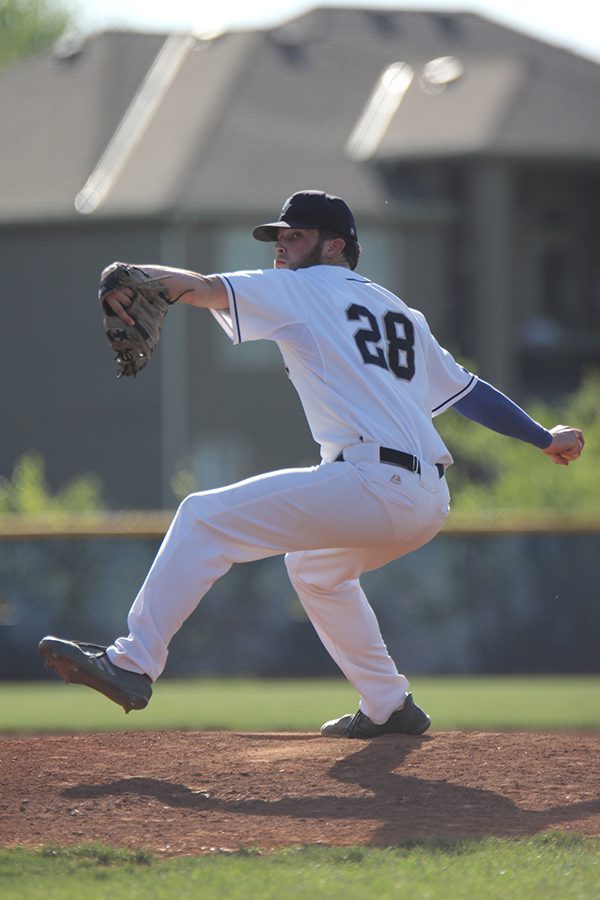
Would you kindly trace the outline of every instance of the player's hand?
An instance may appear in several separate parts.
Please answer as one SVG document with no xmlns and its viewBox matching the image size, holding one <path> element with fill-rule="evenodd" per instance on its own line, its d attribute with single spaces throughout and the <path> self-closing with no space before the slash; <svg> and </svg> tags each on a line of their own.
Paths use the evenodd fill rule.
<svg viewBox="0 0 600 900">
<path fill-rule="evenodd" d="M 585 442 L 583 432 L 577 428 L 561 425 L 557 425 L 549 431 L 553 436 L 553 440 L 549 446 L 543 449 L 544 453 L 552 458 L 555 463 L 561 465 L 567 465 L 572 461 L 578 459 L 583 449 Z"/>
<path fill-rule="evenodd" d="M 136 325 L 134 321 L 128 313 L 127 308 L 131 303 L 133 296 L 133 292 L 130 288 L 120 287 L 118 289 L 106 292 L 100 290 L 99 297 L 101 303 L 104 304 L 129 327 Z M 101 272 L 101 281 L 102 283 L 112 267 L 108 266 Z"/>
</svg>

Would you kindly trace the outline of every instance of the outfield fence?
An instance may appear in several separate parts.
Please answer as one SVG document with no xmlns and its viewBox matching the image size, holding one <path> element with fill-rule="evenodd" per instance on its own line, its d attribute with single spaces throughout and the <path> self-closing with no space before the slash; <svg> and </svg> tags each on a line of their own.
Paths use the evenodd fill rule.
<svg viewBox="0 0 600 900">
<path fill-rule="evenodd" d="M 377 614 L 390 652 L 402 669 L 412 674 L 600 672 L 600 518 L 571 518 L 559 512 L 516 515 L 483 512 L 476 518 L 452 517 L 443 533 L 426 547 L 364 577 L 362 581 Z M 57 520 L 14 515 L 0 518 L 0 678 L 44 678 L 45 672 L 35 651 L 39 637 L 49 632 L 106 644 L 126 630 L 126 614 L 170 522 L 172 513 L 121 513 Z M 336 670 L 313 631 L 289 583 L 282 560 L 278 557 L 235 567 L 212 589 L 172 642 L 167 675 L 217 675 L 302 676 L 335 674 Z"/>
</svg>

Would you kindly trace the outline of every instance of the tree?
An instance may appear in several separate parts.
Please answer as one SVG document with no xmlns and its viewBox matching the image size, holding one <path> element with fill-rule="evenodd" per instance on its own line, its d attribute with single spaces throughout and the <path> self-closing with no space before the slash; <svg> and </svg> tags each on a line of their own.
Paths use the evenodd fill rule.
<svg viewBox="0 0 600 900">
<path fill-rule="evenodd" d="M 39 52 L 53 45 L 58 38 L 73 24 L 73 17 L 61 0 L 0 0 L 0 66 L 30 54 Z"/>
<path fill-rule="evenodd" d="M 47 485 L 43 458 L 38 452 L 28 451 L 16 462 L 11 479 L 0 478 L 0 515 L 15 513 L 38 515 L 55 518 L 69 515 L 73 513 L 96 512 L 102 509 L 101 491 L 102 487 L 99 477 L 93 474 L 81 475 L 74 478 L 71 482 L 55 493 L 51 492 Z"/>
<path fill-rule="evenodd" d="M 587 372 L 576 392 L 554 405 L 540 402 L 527 405 L 528 413 L 548 428 L 559 422 L 581 427 L 586 437 L 586 445 L 581 459 L 567 467 L 554 465 L 537 450 L 519 441 L 509 439 L 467 420 L 451 411 L 437 419 L 435 423 L 458 465 L 449 468 L 448 475 L 455 512 L 469 514 L 506 511 L 557 511 L 565 518 L 574 517 L 579 513 L 596 515 L 600 507 L 600 480 L 597 475 L 600 458 L 600 369 Z"/>
</svg>

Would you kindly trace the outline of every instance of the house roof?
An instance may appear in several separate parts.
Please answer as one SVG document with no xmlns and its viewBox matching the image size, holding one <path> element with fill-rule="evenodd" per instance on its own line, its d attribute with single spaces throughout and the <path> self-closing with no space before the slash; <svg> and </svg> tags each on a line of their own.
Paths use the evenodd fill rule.
<svg viewBox="0 0 600 900">
<path fill-rule="evenodd" d="M 185 35 L 110 31 L 91 36 L 66 55 L 47 54 L 19 61 L 0 72 L 0 115 L 8 126 L 0 150 L 0 221 L 13 222 L 56 218 L 187 215 L 207 217 L 276 212 L 283 198 L 298 188 L 319 187 L 352 197 L 353 207 L 363 216 L 374 215 L 390 197 L 381 164 L 470 154 L 545 159 L 598 159 L 600 65 L 472 14 L 323 7 L 268 30 L 228 32 L 208 41 Z"/>
<path fill-rule="evenodd" d="M 74 197 L 87 178 L 104 146 L 108 143 L 137 87 L 144 77 L 164 40 L 164 35 L 109 32 L 89 39 L 76 55 L 60 58 L 51 53 L 24 59 L 0 71 L 0 119 L 5 123 L 3 139 L 0 143 L 0 220 L 15 221 L 74 215 Z"/>
<path fill-rule="evenodd" d="M 561 71 L 529 58 L 466 53 L 458 57 L 443 57 L 433 61 L 413 56 L 407 66 L 406 89 L 380 141 L 374 146 L 356 147 L 355 156 L 381 161 L 434 158 L 469 154 L 541 159 L 597 159 L 600 146 L 600 104 L 598 87 L 566 68 Z M 429 81 L 427 72 L 432 63 L 439 63 L 440 74 Z M 451 69 L 448 82 L 441 69 L 444 64 Z"/>
</svg>

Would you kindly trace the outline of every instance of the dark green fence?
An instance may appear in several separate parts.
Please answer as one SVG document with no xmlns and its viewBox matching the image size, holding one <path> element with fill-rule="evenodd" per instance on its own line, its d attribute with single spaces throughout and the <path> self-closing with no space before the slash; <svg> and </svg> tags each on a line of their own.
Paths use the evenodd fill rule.
<svg viewBox="0 0 600 900">
<path fill-rule="evenodd" d="M 378 617 L 389 649 L 401 669 L 410 674 L 598 672 L 600 668 L 600 523 L 572 521 L 564 531 L 543 514 L 538 520 L 500 521 L 454 524 L 428 546 L 362 579 Z M 46 673 L 35 651 L 39 637 L 48 633 L 105 643 L 126 632 L 126 614 L 161 541 L 169 519 L 162 516 L 113 517 L 87 524 L 51 525 L 7 519 L 0 532 L 0 679 L 43 678 Z M 235 567 L 208 594 L 172 643 L 167 675 L 325 675 L 336 671 L 310 626 L 288 581 L 281 557 Z"/>
</svg>

